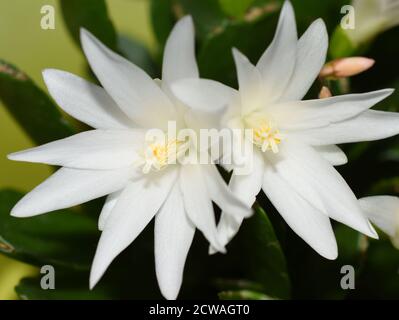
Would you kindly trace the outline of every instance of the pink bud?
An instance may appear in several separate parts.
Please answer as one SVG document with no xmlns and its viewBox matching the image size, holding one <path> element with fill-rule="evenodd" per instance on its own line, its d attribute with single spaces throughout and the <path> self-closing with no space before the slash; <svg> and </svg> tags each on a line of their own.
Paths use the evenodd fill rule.
<svg viewBox="0 0 399 320">
<path fill-rule="evenodd" d="M 322 69 L 320 73 L 320 77 L 328 77 L 339 78 L 350 77 L 361 73 L 367 70 L 373 66 L 375 62 L 375 60 L 363 57 L 349 57 L 345 58 L 337 59 L 327 63 Z"/>
<path fill-rule="evenodd" d="M 323 86 L 319 94 L 319 99 L 322 99 L 332 97 L 332 94 L 328 87 L 324 86 Z"/>
</svg>

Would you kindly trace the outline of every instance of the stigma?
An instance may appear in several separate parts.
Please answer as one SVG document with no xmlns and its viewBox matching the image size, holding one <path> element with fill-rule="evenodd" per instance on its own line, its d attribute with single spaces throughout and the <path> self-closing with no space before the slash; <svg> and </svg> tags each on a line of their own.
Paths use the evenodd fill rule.
<svg viewBox="0 0 399 320">
<path fill-rule="evenodd" d="M 147 145 L 142 152 L 142 158 L 139 163 L 142 167 L 142 171 L 145 175 L 151 171 L 159 171 L 165 168 L 170 164 L 176 164 L 177 160 L 185 153 L 187 149 L 187 145 L 184 141 L 180 141 L 176 139 L 166 139 L 166 141 L 159 141 L 147 144 Z"/>
<path fill-rule="evenodd" d="M 279 146 L 283 140 L 283 136 L 273 122 L 264 119 L 260 119 L 256 121 L 250 121 L 251 125 L 252 133 L 252 140 L 253 144 L 260 148 L 262 152 L 272 151 L 274 153 L 279 153 Z"/>
</svg>

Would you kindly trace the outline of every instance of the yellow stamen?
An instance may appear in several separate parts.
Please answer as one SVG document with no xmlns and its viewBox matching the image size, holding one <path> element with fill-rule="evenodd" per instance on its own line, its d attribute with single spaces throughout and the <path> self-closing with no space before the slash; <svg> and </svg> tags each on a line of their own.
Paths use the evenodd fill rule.
<svg viewBox="0 0 399 320">
<path fill-rule="evenodd" d="M 143 152 L 143 161 L 140 162 L 140 165 L 143 165 L 143 173 L 148 173 L 152 170 L 157 171 L 161 170 L 169 164 L 174 164 L 181 155 L 185 153 L 187 144 L 181 141 L 175 139 L 173 140 L 168 140 L 166 144 L 158 142 L 152 143 L 147 146 Z"/>
<path fill-rule="evenodd" d="M 260 147 L 261 151 L 264 152 L 270 150 L 274 153 L 278 153 L 279 149 L 278 145 L 280 144 L 283 138 L 278 129 L 274 125 L 271 121 L 260 120 L 262 121 L 257 121 L 257 125 L 253 127 L 253 134 L 252 141 L 256 146 Z"/>
</svg>

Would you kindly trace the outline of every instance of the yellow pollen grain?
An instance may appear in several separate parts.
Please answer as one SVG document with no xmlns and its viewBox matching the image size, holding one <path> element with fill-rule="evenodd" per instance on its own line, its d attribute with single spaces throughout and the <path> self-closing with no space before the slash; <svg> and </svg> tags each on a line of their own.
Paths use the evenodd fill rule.
<svg viewBox="0 0 399 320">
<path fill-rule="evenodd" d="M 279 130 L 274 127 L 273 123 L 264 121 L 262 121 L 259 126 L 253 129 L 253 143 L 259 147 L 260 147 L 263 152 L 270 150 L 274 153 L 278 153 L 278 145 L 281 144 L 282 138 L 280 134 Z"/>
<path fill-rule="evenodd" d="M 166 144 L 154 143 L 150 144 L 147 148 L 147 152 L 144 152 L 144 161 L 143 172 L 148 173 L 152 169 L 158 171 L 162 169 L 168 165 L 170 161 L 174 161 L 178 158 L 179 147 L 182 146 L 183 142 L 178 140 L 169 140 Z"/>
</svg>

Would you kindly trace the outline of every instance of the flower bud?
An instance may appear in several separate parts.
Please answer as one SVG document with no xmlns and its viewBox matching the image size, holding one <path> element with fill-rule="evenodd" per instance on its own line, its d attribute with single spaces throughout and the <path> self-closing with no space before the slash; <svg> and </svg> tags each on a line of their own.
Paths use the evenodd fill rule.
<svg viewBox="0 0 399 320">
<path fill-rule="evenodd" d="M 373 66 L 375 62 L 373 59 L 362 57 L 351 57 L 347 58 L 343 58 L 334 60 L 326 64 L 322 69 L 320 73 L 320 77 L 324 77 L 341 78 L 350 77 L 361 73 L 367 70 Z"/>
<path fill-rule="evenodd" d="M 319 99 L 323 99 L 327 98 L 332 97 L 332 94 L 328 87 L 324 86 L 323 86 L 319 94 Z"/>
</svg>

